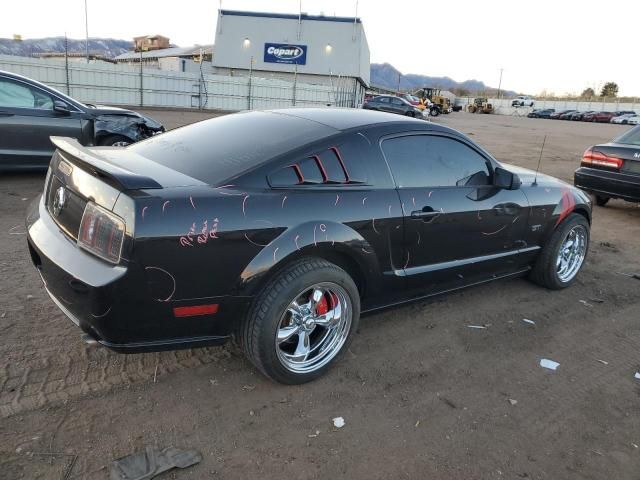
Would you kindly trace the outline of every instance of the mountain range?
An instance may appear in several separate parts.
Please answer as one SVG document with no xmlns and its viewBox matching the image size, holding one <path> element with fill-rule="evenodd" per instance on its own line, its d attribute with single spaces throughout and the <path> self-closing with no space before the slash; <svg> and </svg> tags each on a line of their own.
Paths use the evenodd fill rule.
<svg viewBox="0 0 640 480">
<path fill-rule="evenodd" d="M 403 74 L 389 63 L 384 63 L 380 64 L 371 64 L 370 82 L 372 86 L 383 87 L 394 91 L 398 89 L 398 80 L 400 78 L 399 91 L 410 91 L 418 88 L 427 87 L 433 87 L 440 88 L 444 90 L 452 90 L 465 91 L 469 94 L 482 93 L 482 92 L 489 93 L 498 90 L 495 88 L 489 87 L 481 81 L 475 79 L 458 82 L 448 77 L 436 77 L 414 74 Z M 506 96 L 516 95 L 516 92 L 502 90 L 502 94 Z"/>
<path fill-rule="evenodd" d="M 483 92 L 487 94 L 496 90 L 475 79 L 458 82 L 448 77 L 436 77 L 414 74 L 403 74 L 389 63 L 371 64 L 370 81 L 373 86 L 381 87 L 396 91 L 398 87 L 398 79 L 400 75 L 400 90 L 407 91 L 427 86 L 435 87 L 447 90 L 456 90 L 460 94 L 464 92 L 471 94 Z M 49 37 L 47 38 L 18 40 L 0 38 L 0 54 L 23 56 L 31 56 L 46 53 L 61 53 L 65 51 L 65 37 Z M 132 42 L 128 40 L 124 40 L 104 38 L 89 38 L 89 53 L 111 58 L 131 50 Z M 68 52 L 81 54 L 85 52 L 85 40 L 67 39 Z M 515 95 L 515 92 L 503 91 L 505 95 Z"/>
</svg>

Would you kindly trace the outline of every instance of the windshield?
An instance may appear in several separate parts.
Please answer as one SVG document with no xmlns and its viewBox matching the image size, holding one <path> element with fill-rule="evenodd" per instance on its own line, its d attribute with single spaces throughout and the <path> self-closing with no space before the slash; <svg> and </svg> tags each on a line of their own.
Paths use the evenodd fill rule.
<svg viewBox="0 0 640 480">
<path fill-rule="evenodd" d="M 614 143 L 626 144 L 629 145 L 640 146 L 640 125 L 639 125 L 613 140 Z"/>
</svg>

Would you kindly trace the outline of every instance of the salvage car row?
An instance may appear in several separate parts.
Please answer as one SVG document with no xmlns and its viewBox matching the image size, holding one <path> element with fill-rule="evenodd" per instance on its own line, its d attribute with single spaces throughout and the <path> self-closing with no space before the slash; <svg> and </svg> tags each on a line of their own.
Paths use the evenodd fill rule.
<svg viewBox="0 0 640 480">
<path fill-rule="evenodd" d="M 640 115 L 634 111 L 620 111 L 616 112 L 606 111 L 579 111 L 574 109 L 558 110 L 552 109 L 535 109 L 526 116 L 530 118 L 544 118 L 558 120 L 566 120 L 581 121 L 599 123 L 610 123 L 636 125 L 640 124 Z"/>
</svg>

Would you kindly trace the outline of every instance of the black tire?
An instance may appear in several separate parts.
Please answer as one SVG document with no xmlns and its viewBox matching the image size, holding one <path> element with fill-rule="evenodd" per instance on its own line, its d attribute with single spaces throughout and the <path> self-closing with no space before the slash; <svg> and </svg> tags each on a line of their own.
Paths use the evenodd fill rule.
<svg viewBox="0 0 640 480">
<path fill-rule="evenodd" d="M 240 327 L 237 340 L 246 355 L 256 368 L 272 380 L 285 384 L 302 384 L 313 380 L 323 375 L 334 362 L 347 348 L 359 324 L 360 308 L 360 298 L 358 290 L 352 278 L 340 267 L 323 259 L 312 257 L 306 257 L 292 263 L 270 279 L 255 299 L 249 312 Z M 293 372 L 282 363 L 278 355 L 276 343 L 276 335 L 283 315 L 297 294 L 321 282 L 331 282 L 342 287 L 349 297 L 351 308 L 351 324 L 345 341 L 336 354 L 327 363 L 315 370 L 303 373 Z"/>
<path fill-rule="evenodd" d="M 409 111 L 405 113 L 405 115 L 410 117 L 415 118 L 415 113 L 410 111 Z"/>
<path fill-rule="evenodd" d="M 105 137 L 104 137 L 98 141 L 99 146 L 121 146 L 121 147 L 129 145 L 133 142 L 128 138 L 124 136 L 120 135 L 110 135 Z"/>
<path fill-rule="evenodd" d="M 577 273 L 569 280 L 564 282 L 558 277 L 557 268 L 557 260 L 560 249 L 569 231 L 576 226 L 581 225 L 586 229 L 587 238 L 586 242 L 585 261 L 587 256 L 590 236 L 590 225 L 585 217 L 576 213 L 572 213 L 557 227 L 542 249 L 530 274 L 530 280 L 543 287 L 553 290 L 563 289 L 572 285 L 577 277 L 577 274 L 584 264 L 584 259 Z"/>
<path fill-rule="evenodd" d="M 437 108 L 434 108 L 430 109 L 430 115 L 434 117 L 437 117 L 439 114 L 440 113 Z"/>
<path fill-rule="evenodd" d="M 607 204 L 610 199 L 610 197 L 603 196 L 599 195 L 595 195 L 595 201 L 598 206 L 603 207 Z"/>
</svg>

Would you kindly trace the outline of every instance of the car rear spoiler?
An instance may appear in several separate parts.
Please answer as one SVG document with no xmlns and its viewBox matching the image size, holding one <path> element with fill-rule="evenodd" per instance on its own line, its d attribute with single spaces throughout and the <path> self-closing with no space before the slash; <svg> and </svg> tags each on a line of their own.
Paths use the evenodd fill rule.
<svg viewBox="0 0 640 480">
<path fill-rule="evenodd" d="M 95 151 L 82 146 L 75 138 L 51 136 L 50 140 L 62 153 L 71 157 L 69 160 L 93 175 L 102 179 L 114 187 L 122 191 L 126 190 L 147 189 L 161 189 L 162 185 L 150 178 L 130 171 L 107 161 Z"/>
</svg>

